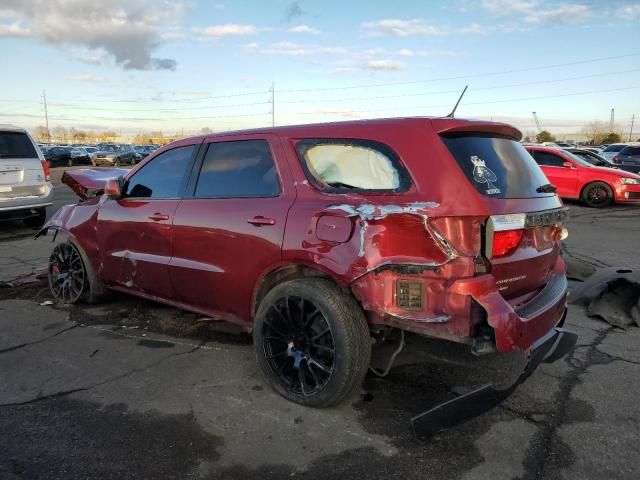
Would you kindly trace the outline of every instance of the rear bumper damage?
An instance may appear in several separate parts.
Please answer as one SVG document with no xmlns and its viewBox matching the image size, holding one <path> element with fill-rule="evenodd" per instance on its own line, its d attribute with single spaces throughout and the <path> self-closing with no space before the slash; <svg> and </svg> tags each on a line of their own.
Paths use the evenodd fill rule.
<svg viewBox="0 0 640 480">
<path fill-rule="evenodd" d="M 530 376 L 540 363 L 552 363 L 563 357 L 573 349 L 577 340 L 577 335 L 559 326 L 552 329 L 535 343 L 528 354 L 528 361 L 525 368 L 515 382 L 507 388 L 499 389 L 492 384 L 488 384 L 436 406 L 412 418 L 411 422 L 413 431 L 417 438 L 426 438 L 434 434 L 465 422 L 492 409 L 507 398 Z M 566 315 L 565 309 L 559 325 L 563 325 Z"/>
</svg>

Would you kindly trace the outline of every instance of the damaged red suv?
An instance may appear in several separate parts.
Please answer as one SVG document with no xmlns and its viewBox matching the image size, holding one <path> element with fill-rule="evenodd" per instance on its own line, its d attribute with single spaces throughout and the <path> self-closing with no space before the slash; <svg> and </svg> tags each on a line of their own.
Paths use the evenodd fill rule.
<svg viewBox="0 0 640 480">
<path fill-rule="evenodd" d="M 272 128 L 183 139 L 160 149 L 131 170 L 75 170 L 66 172 L 63 180 L 82 197 L 81 203 L 61 208 L 40 233 L 53 230 L 58 238 L 50 259 L 49 272 L 51 291 L 60 302 L 95 301 L 109 288 L 239 324 L 253 333 L 257 360 L 269 381 L 282 396 L 305 405 L 328 406 L 346 399 L 361 383 L 370 365 L 371 334 L 394 328 L 467 345 L 476 355 L 519 350 L 531 356 L 552 354 L 563 336 L 567 284 L 560 246 L 566 210 L 536 163 L 519 143 L 521 132 L 505 124 L 444 118 L 406 118 Z"/>
</svg>

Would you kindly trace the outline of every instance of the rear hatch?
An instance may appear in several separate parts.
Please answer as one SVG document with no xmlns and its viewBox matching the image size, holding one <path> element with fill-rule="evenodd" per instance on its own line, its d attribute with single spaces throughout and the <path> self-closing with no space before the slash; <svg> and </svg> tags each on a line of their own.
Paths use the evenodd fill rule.
<svg viewBox="0 0 640 480">
<path fill-rule="evenodd" d="M 5 200 L 20 197 L 40 195 L 44 193 L 44 184 L 45 180 L 43 166 L 33 143 L 26 133 L 18 131 L 0 131 L 0 200 Z"/>
<path fill-rule="evenodd" d="M 455 132 L 441 135 L 443 142 L 476 191 L 485 198 L 490 212 L 500 212 L 486 218 L 483 227 L 483 252 L 485 267 L 496 279 L 500 293 L 515 306 L 525 303 L 543 288 L 549 280 L 560 253 L 559 243 L 562 233 L 562 222 L 566 215 L 566 210 L 559 202 L 548 202 L 555 194 L 545 175 L 522 145 L 512 138 L 491 133 Z"/>
</svg>

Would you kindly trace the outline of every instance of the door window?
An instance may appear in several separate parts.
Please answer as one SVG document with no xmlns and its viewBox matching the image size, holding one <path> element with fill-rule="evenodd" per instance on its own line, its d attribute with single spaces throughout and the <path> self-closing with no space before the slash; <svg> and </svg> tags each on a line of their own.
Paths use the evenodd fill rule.
<svg viewBox="0 0 640 480">
<path fill-rule="evenodd" d="M 563 166 L 563 159 L 556 155 L 547 152 L 539 151 L 534 151 L 531 152 L 534 158 L 539 165 L 548 166 L 556 166 L 560 167 Z"/>
<path fill-rule="evenodd" d="M 190 145 L 169 150 L 159 155 L 132 176 L 128 181 L 125 194 L 126 197 L 143 198 L 174 198 L 178 197 L 196 146 Z"/>
<path fill-rule="evenodd" d="M 209 145 L 204 159 L 195 189 L 195 196 L 202 198 L 227 198 L 274 197 L 280 194 L 280 186 L 273 158 L 268 142 L 264 140 L 244 140 L 213 143 Z"/>
</svg>

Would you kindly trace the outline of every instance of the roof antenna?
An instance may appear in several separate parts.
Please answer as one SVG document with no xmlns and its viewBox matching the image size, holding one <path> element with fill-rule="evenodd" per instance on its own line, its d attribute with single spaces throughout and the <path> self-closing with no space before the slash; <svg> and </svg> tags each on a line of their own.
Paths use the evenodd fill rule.
<svg viewBox="0 0 640 480">
<path fill-rule="evenodd" d="M 446 117 L 450 118 L 454 118 L 455 111 L 456 111 L 458 106 L 468 87 L 468 85 L 466 85 L 463 90 L 455 105 L 453 109 Z"/>
</svg>

